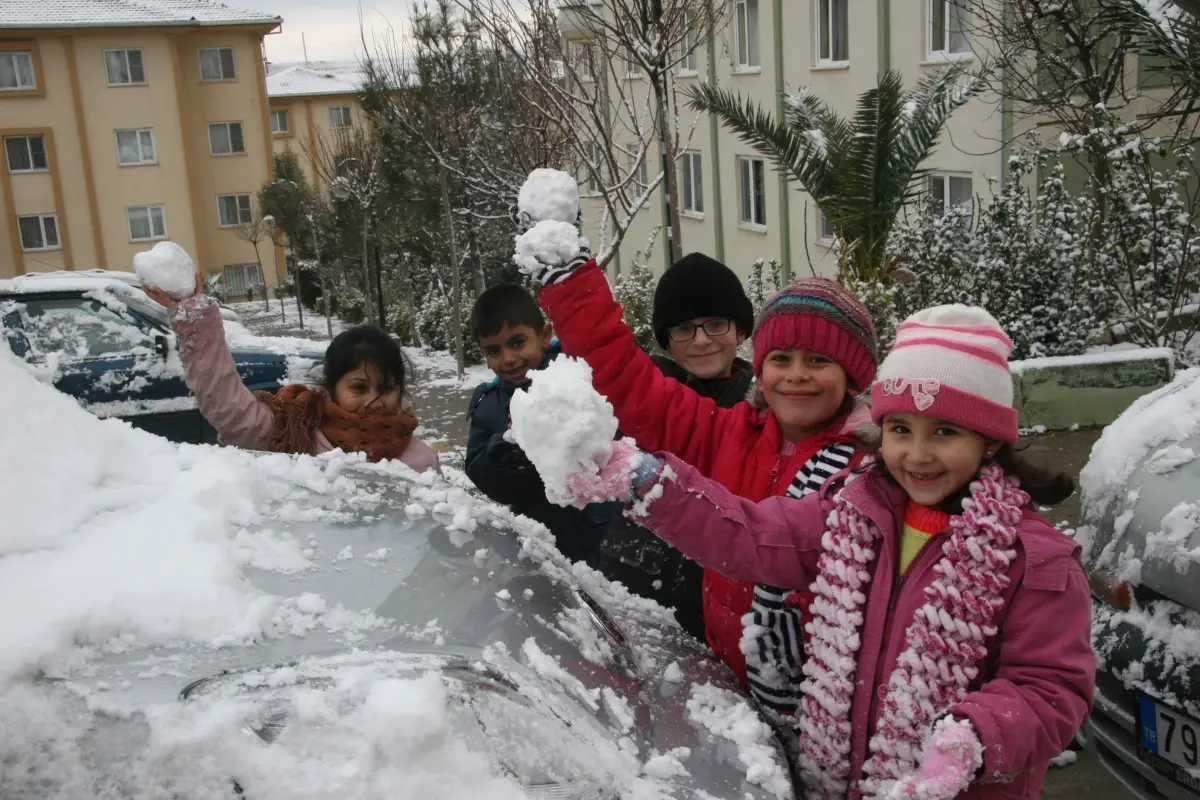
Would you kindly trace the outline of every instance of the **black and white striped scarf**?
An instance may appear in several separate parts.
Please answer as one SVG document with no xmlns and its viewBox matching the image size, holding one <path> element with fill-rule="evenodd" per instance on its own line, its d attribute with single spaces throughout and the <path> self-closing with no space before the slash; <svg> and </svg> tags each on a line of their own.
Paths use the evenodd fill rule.
<svg viewBox="0 0 1200 800">
<path fill-rule="evenodd" d="M 803 677 L 801 670 L 802 654 L 800 610 L 787 605 L 787 599 L 796 590 L 759 584 L 755 586 L 750 612 L 742 617 L 743 633 L 740 646 L 746 660 L 747 677 L 752 695 L 764 706 L 780 714 L 794 714 L 799 704 L 799 687 Z M 856 450 L 855 444 L 837 442 L 816 453 L 799 471 L 784 496 L 798 499 L 818 490 L 832 476 L 848 467 Z"/>
</svg>

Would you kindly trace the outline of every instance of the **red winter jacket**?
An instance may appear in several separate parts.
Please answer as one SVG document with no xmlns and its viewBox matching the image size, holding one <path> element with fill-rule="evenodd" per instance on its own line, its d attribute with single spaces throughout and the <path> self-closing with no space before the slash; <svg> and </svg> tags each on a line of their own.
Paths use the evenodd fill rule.
<svg viewBox="0 0 1200 800">
<path fill-rule="evenodd" d="M 815 453 L 834 442 L 853 441 L 853 431 L 846 430 L 845 417 L 832 424 L 830 428 L 797 444 L 794 454 L 781 457 L 782 432 L 773 414 L 745 401 L 727 409 L 663 374 L 636 343 L 603 273 L 592 261 L 565 280 L 541 290 L 539 297 L 566 354 L 584 359 L 592 368 L 594 388 L 611 402 L 621 429 L 649 451 L 668 451 L 743 498 L 754 501 L 785 493 L 797 473 Z M 707 639 L 714 652 L 745 682 L 745 661 L 739 645 L 743 627 L 741 619 L 750 609 L 754 584 L 732 580 L 710 570 L 704 570 L 703 601 Z"/>
</svg>

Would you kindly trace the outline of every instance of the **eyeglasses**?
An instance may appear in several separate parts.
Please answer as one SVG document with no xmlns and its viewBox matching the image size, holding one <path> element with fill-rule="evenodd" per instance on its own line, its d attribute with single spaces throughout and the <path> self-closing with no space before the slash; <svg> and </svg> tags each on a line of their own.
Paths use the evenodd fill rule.
<svg viewBox="0 0 1200 800">
<path fill-rule="evenodd" d="M 698 329 L 702 328 L 708 337 L 714 337 L 721 336 L 729 332 L 733 321 L 726 318 L 712 318 L 699 325 L 691 322 L 681 323 L 670 328 L 668 332 L 671 340 L 677 342 L 683 342 L 693 340 Z"/>
</svg>

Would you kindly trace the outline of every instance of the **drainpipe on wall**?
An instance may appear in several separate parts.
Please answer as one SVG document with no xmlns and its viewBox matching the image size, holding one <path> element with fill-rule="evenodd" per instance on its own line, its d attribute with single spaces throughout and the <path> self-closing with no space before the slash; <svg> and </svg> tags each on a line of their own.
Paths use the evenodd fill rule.
<svg viewBox="0 0 1200 800">
<path fill-rule="evenodd" d="M 714 229 L 714 256 L 717 261 L 725 264 L 725 252 L 722 190 L 721 185 L 721 163 L 719 137 L 720 126 L 715 114 L 708 112 L 711 149 L 711 165 L 709 172 L 711 179 L 711 189 L 710 196 L 712 208 Z M 716 70 L 716 31 L 707 41 L 707 78 L 709 83 L 715 85 L 717 81 Z M 710 17 L 714 12 L 712 6 L 713 0 L 709 2 Z"/>
<path fill-rule="evenodd" d="M 1011 153 L 1014 130 L 1014 106 L 1009 89 L 1010 69 L 1004 65 L 1001 79 L 1000 118 L 1000 133 L 1001 139 L 999 181 L 999 186 L 1002 192 L 1008 181 L 1008 164 Z M 1009 29 L 1012 24 L 1013 5 L 1007 1 L 1004 5 L 1003 15 L 1005 28 Z"/>
<path fill-rule="evenodd" d="M 785 282 L 790 283 L 793 277 L 791 243 L 790 197 L 787 177 L 781 169 L 778 175 L 778 185 L 780 216 L 780 241 L 782 274 Z M 783 0 L 773 0 L 774 62 L 776 105 L 776 119 L 782 121 L 784 116 L 784 95 L 785 87 L 783 41 Z"/>
</svg>

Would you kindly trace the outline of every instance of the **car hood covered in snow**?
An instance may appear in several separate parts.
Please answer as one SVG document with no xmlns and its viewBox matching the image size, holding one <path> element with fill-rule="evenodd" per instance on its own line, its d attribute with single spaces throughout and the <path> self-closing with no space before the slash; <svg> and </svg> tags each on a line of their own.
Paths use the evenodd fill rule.
<svg viewBox="0 0 1200 800">
<path fill-rule="evenodd" d="M 0 535 L 0 784 L 20 797 L 232 796 L 236 788 L 252 798 L 437 797 L 791 797 L 792 789 L 772 731 L 734 689 L 730 675 L 684 638 L 666 612 L 558 555 L 546 530 L 472 495 L 457 472 L 445 479 L 338 453 L 312 458 L 173 445 L 112 420 L 96 420 L 32 376 L 0 350 L 0 397 L 13 412 L 0 424 L 0 504 L 8 511 Z"/>
</svg>

